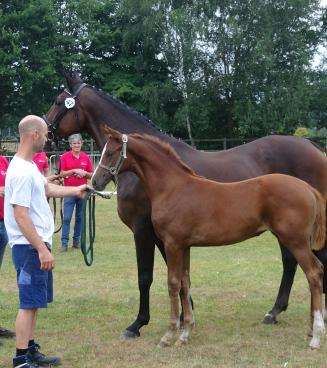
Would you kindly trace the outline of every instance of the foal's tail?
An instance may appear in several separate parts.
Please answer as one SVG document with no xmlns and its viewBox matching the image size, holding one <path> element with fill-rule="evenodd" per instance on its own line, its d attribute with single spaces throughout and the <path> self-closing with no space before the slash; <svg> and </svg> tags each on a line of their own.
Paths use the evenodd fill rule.
<svg viewBox="0 0 327 368">
<path fill-rule="evenodd" d="M 322 197 L 322 196 L 317 190 L 312 188 L 316 201 L 316 213 L 313 230 L 311 238 L 311 248 L 314 250 L 318 250 L 322 249 L 325 245 L 326 233 L 326 199 Z"/>
</svg>

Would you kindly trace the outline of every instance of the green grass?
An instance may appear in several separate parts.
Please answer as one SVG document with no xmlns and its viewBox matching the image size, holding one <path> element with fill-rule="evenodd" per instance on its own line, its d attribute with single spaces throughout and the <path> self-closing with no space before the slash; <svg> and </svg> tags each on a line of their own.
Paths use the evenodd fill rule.
<svg viewBox="0 0 327 368">
<path fill-rule="evenodd" d="M 59 253 L 60 235 L 54 237 L 54 255 L 56 260 L 55 277 L 55 302 L 46 310 L 40 310 L 36 335 L 37 340 L 47 353 L 58 354 L 62 357 L 63 367 L 112 367 L 116 368 L 163 367 L 179 368 L 234 367 L 327 367 L 326 359 L 327 353 L 325 337 L 319 351 L 312 353 L 308 347 L 309 341 L 306 335 L 309 324 L 309 290 L 301 269 L 297 272 L 288 311 L 282 314 L 277 325 L 269 326 L 261 324 L 261 319 L 273 304 L 278 288 L 281 275 L 281 265 L 279 248 L 275 239 L 268 233 L 235 246 L 191 249 L 191 260 L 192 295 L 195 302 L 195 314 L 196 324 L 191 336 L 191 343 L 187 346 L 162 349 L 156 347 L 168 324 L 169 303 L 166 284 L 166 267 L 161 258 L 160 253 L 156 252 L 154 280 L 151 292 L 151 322 L 141 330 L 141 338 L 126 342 L 120 339 L 121 332 L 136 318 L 138 308 L 137 269 L 132 232 L 118 219 L 115 199 L 107 200 L 97 199 L 95 257 L 93 266 L 85 267 L 81 252 L 71 249 L 65 254 Z M 0 325 L 13 329 L 17 307 L 17 291 L 10 250 L 8 247 L 1 272 L 0 303 Z M 10 367 L 15 347 L 15 340 L 4 340 L 0 350 L 0 367 Z"/>
</svg>

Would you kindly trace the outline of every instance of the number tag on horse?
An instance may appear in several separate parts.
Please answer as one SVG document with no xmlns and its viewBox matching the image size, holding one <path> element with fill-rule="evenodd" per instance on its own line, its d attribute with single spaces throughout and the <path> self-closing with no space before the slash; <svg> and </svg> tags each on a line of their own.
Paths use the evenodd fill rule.
<svg viewBox="0 0 327 368">
<path fill-rule="evenodd" d="M 75 99 L 70 97 L 68 98 L 66 98 L 65 101 L 65 107 L 68 109 L 70 109 L 74 107 L 75 105 Z"/>
</svg>

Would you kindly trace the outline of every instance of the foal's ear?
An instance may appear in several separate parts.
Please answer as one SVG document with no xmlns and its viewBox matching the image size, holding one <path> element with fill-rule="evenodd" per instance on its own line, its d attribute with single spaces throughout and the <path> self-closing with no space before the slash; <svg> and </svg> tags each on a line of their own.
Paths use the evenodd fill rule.
<svg viewBox="0 0 327 368">
<path fill-rule="evenodd" d="M 117 131 L 105 125 L 103 125 L 102 128 L 103 131 L 106 136 L 107 140 L 108 143 L 110 147 L 110 151 L 114 151 L 120 148 L 122 140 L 121 139 L 121 134 Z"/>
<path fill-rule="evenodd" d="M 115 151 L 121 148 L 122 144 L 121 138 L 119 136 L 115 135 L 114 135 L 110 133 L 110 134 L 107 135 L 108 140 L 107 141 L 110 148 L 110 151 Z"/>
<path fill-rule="evenodd" d="M 121 141 L 121 134 L 120 132 L 113 129 L 105 125 L 104 124 L 103 129 L 104 133 L 108 136 L 110 135 L 114 138 L 115 138 L 120 141 Z"/>
<path fill-rule="evenodd" d="M 106 135 L 110 135 L 112 132 L 112 131 L 108 126 L 104 125 L 102 129 L 103 131 Z"/>
</svg>

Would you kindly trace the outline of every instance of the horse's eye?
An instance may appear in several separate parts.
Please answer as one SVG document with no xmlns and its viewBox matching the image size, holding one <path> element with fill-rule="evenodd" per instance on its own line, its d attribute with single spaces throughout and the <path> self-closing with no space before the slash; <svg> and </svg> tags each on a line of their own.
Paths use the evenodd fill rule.
<svg viewBox="0 0 327 368">
<path fill-rule="evenodd" d="M 61 103 L 61 101 L 59 97 L 58 96 L 55 100 L 55 104 L 58 105 L 62 104 Z"/>
</svg>

